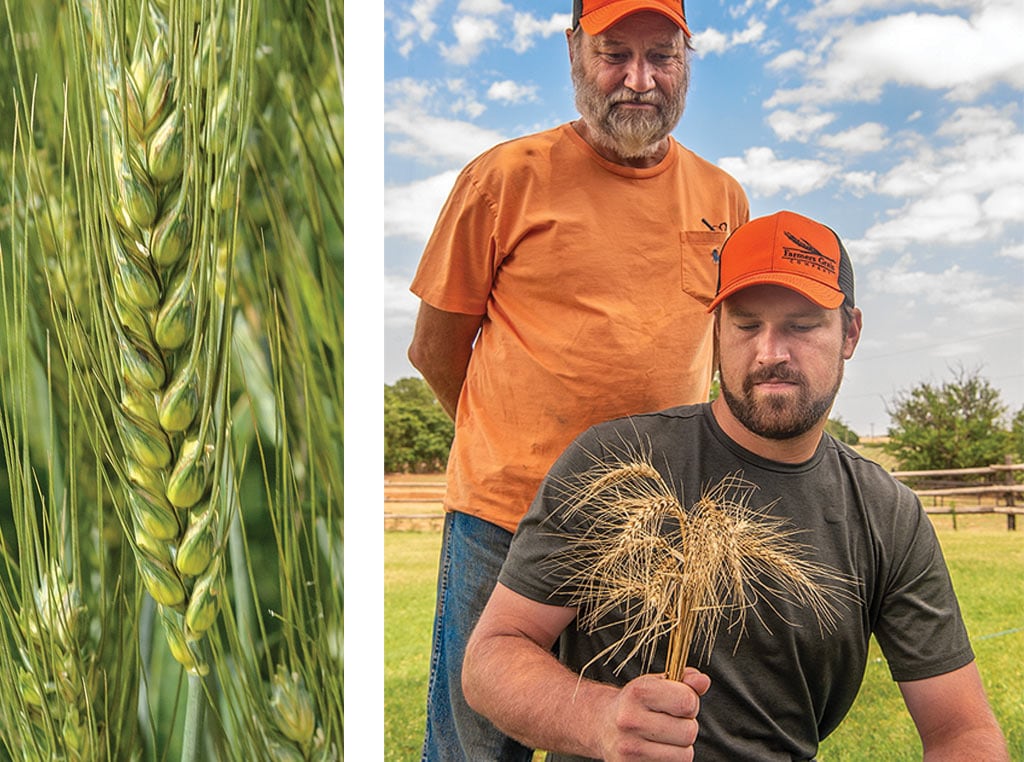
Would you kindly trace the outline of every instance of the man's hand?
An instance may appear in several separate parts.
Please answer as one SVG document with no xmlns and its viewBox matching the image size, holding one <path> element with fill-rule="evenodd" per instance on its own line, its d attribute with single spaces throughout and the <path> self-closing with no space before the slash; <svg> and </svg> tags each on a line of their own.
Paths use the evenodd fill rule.
<svg viewBox="0 0 1024 762">
<path fill-rule="evenodd" d="M 601 741 L 603 752 L 602 758 L 609 761 L 628 760 L 692 760 L 694 743 L 698 733 L 697 715 L 700 707 L 700 698 L 710 687 L 710 678 L 693 668 L 687 668 L 682 682 L 669 681 L 664 675 L 644 675 L 633 680 L 623 687 L 608 707 L 608 718 Z"/>
<path fill-rule="evenodd" d="M 681 682 L 670 681 L 663 675 L 642 675 L 622 687 L 583 678 L 557 661 L 551 650 L 560 633 L 576 618 L 576 609 L 535 602 L 498 582 L 468 644 L 462 675 L 465 696 L 471 707 L 491 720 L 500 730 L 531 748 L 604 760 L 692 760 L 700 698 L 709 689 L 710 678 L 695 669 L 687 668 Z"/>
</svg>

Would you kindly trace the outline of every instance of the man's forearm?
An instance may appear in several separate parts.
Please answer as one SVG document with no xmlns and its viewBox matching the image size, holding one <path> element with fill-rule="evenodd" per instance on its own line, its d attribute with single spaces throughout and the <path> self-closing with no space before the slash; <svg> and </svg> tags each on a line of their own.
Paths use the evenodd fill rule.
<svg viewBox="0 0 1024 762">
<path fill-rule="evenodd" d="M 453 372 L 441 373 L 421 370 L 428 385 L 434 393 L 442 407 L 454 422 L 456 416 L 457 408 L 462 386 L 465 380 L 465 366 L 461 373 Z"/>
<path fill-rule="evenodd" d="M 972 661 L 962 667 L 947 673 L 920 680 L 899 683 L 901 690 L 922 742 L 925 762 L 961 761 L 1008 762 L 1009 756 L 1004 736 L 986 697 L 976 663 Z"/>
<path fill-rule="evenodd" d="M 423 376 L 447 414 L 454 420 L 462 387 L 465 380 L 474 342 L 482 321 L 482 316 L 447 312 L 432 307 L 428 304 L 422 303 L 408 354 L 411 363 Z"/>
<path fill-rule="evenodd" d="M 484 645 L 478 643 L 467 652 L 463 673 L 464 692 L 471 706 L 489 719 L 503 732 L 529 747 L 593 757 L 601 757 L 596 728 L 601 709 L 613 701 L 618 691 L 615 687 L 581 679 L 557 661 L 551 653 L 520 637 L 490 637 Z M 515 669 L 506 669 L 512 663 Z"/>
<path fill-rule="evenodd" d="M 942 739 L 938 742 L 928 744 L 924 750 L 923 762 L 1009 762 L 1009 752 L 1003 735 L 999 727 L 994 725 L 963 730 L 951 737 Z"/>
</svg>

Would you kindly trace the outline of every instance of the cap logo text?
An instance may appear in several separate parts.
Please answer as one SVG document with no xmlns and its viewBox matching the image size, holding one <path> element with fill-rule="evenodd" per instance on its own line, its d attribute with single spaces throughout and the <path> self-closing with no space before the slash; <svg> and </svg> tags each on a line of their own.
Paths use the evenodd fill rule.
<svg viewBox="0 0 1024 762">
<path fill-rule="evenodd" d="M 837 264 L 836 260 L 822 253 L 806 240 L 797 237 L 785 230 L 785 235 L 795 246 L 783 246 L 783 259 L 801 265 L 809 266 L 835 276 L 837 272 Z"/>
</svg>

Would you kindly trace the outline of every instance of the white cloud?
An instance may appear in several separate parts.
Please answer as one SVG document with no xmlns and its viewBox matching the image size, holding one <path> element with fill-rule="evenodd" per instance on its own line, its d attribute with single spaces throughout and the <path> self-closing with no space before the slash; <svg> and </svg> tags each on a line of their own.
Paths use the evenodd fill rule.
<svg viewBox="0 0 1024 762">
<path fill-rule="evenodd" d="M 807 85 L 790 90 L 779 90 L 766 102 L 769 107 L 797 103 L 823 103 L 840 101 L 869 101 L 877 99 L 885 87 L 892 85 L 916 87 L 946 92 L 949 97 L 965 101 L 975 100 L 1001 82 L 1016 88 L 1024 87 L 1024 46 L 1019 44 L 1024 35 L 1024 3 L 1015 0 L 982 3 L 969 19 L 950 14 L 903 13 L 860 24 L 848 23 L 840 28 L 823 64 L 809 69 Z"/>
<path fill-rule="evenodd" d="M 707 55 L 714 53 L 719 54 L 725 51 L 728 47 L 728 39 L 726 35 L 712 27 L 707 29 L 694 33 L 691 40 L 697 56 L 702 58 Z"/>
<path fill-rule="evenodd" d="M 432 19 L 434 13 L 440 4 L 442 0 L 415 0 L 410 6 L 407 17 L 399 19 L 395 25 L 395 36 L 397 40 L 406 42 L 399 48 L 403 57 L 408 55 L 415 43 L 415 39 L 425 42 L 430 40 L 437 28 Z"/>
<path fill-rule="evenodd" d="M 1019 307 L 1015 307 L 1013 300 L 1002 296 L 989 279 L 978 273 L 964 270 L 958 265 L 953 265 L 940 272 L 915 271 L 907 269 L 905 263 L 898 263 L 892 267 L 873 269 L 867 274 L 869 292 L 876 295 L 885 294 L 905 299 L 920 299 L 929 304 L 959 309 L 969 309 L 973 319 L 992 319 L 1019 315 Z"/>
<path fill-rule="evenodd" d="M 452 170 L 405 185 L 386 187 L 384 194 L 384 222 L 385 236 L 403 237 L 421 243 L 425 243 L 433 229 L 440 211 L 453 186 L 459 170 Z"/>
<path fill-rule="evenodd" d="M 508 104 L 537 101 L 537 87 L 532 85 L 523 85 L 511 80 L 502 80 L 491 84 L 487 92 L 487 97 L 492 100 L 500 101 Z"/>
<path fill-rule="evenodd" d="M 509 9 L 502 0 L 460 0 L 458 11 L 466 14 L 489 15 L 494 15 Z"/>
<path fill-rule="evenodd" d="M 901 4 L 890 0 L 825 0 L 816 4 L 801 16 L 798 20 L 798 27 L 805 29 L 816 27 L 823 23 L 834 23 L 834 19 L 846 19 L 878 10 L 890 11 Z M 964 6 L 963 0 L 926 0 L 920 1 L 908 0 L 902 5 L 929 5 L 941 9 L 958 9 Z"/>
<path fill-rule="evenodd" d="M 889 220 L 870 229 L 864 237 L 899 249 L 916 242 L 935 243 L 967 243 L 984 240 L 1001 241 L 1008 230 L 1020 230 L 1024 214 L 1024 133 L 1016 125 L 1020 112 L 1020 107 L 1012 105 L 1002 108 L 992 106 L 959 108 L 931 137 L 912 144 L 913 152 L 879 178 L 876 187 L 878 193 L 905 199 L 905 204 Z"/>
<path fill-rule="evenodd" d="M 876 122 L 867 122 L 856 127 L 831 135 L 824 135 L 819 138 L 818 142 L 821 146 L 848 154 L 858 154 L 878 152 L 889 144 L 889 140 L 885 135 L 886 130 L 885 126 Z"/>
<path fill-rule="evenodd" d="M 494 20 L 472 16 L 463 16 L 456 19 L 453 23 L 453 29 L 457 41 L 455 45 L 442 44 L 440 48 L 442 56 L 452 63 L 460 65 L 467 65 L 480 55 L 486 43 L 499 38 L 498 27 Z"/>
<path fill-rule="evenodd" d="M 387 81 L 385 87 L 386 95 L 407 108 L 420 106 L 428 101 L 436 93 L 436 87 L 433 83 L 408 77 L 404 77 Z"/>
<path fill-rule="evenodd" d="M 528 13 L 516 13 L 513 19 L 514 38 L 509 46 L 517 53 L 522 53 L 531 48 L 536 37 L 548 38 L 553 35 L 562 34 L 571 24 L 571 14 L 554 14 L 547 19 L 539 19 Z"/>
<path fill-rule="evenodd" d="M 971 137 L 981 134 L 997 136 L 1008 136 L 1020 131 L 1017 123 L 1019 116 L 1016 109 L 1012 106 L 1001 110 L 990 105 L 978 107 L 961 107 L 937 130 L 937 134 L 952 137 Z"/>
<path fill-rule="evenodd" d="M 755 147 L 747 150 L 742 157 L 727 157 L 720 160 L 719 165 L 737 179 L 749 192 L 763 197 L 785 192 L 788 196 L 805 194 L 824 186 L 839 170 L 838 166 L 821 161 L 805 159 L 780 159 L 770 147 Z"/>
<path fill-rule="evenodd" d="M 809 56 L 803 51 L 794 49 L 785 52 L 777 56 L 766 64 L 768 69 L 774 71 L 781 71 L 798 67 L 806 62 Z"/>
<path fill-rule="evenodd" d="M 745 29 L 733 32 L 728 36 L 713 28 L 708 28 L 693 34 L 692 41 L 697 56 L 702 58 L 712 53 L 720 54 L 733 47 L 752 44 L 761 40 L 767 27 L 763 22 L 750 18 Z"/>
<path fill-rule="evenodd" d="M 902 248 L 913 242 L 927 243 L 959 244 L 981 241 L 991 232 L 984 223 L 981 206 L 974 195 L 967 193 L 946 193 L 925 198 L 912 202 L 897 212 L 892 220 L 872 226 L 865 232 L 865 238 L 886 244 L 891 248 Z"/>
<path fill-rule="evenodd" d="M 779 139 L 785 141 L 794 140 L 800 142 L 805 142 L 815 133 L 835 120 L 836 115 L 832 113 L 822 113 L 812 108 L 803 108 L 797 111 L 776 110 L 767 117 L 767 122 Z"/>
<path fill-rule="evenodd" d="M 385 327 L 393 329 L 408 329 L 410 335 L 419 307 L 419 300 L 409 289 L 410 282 L 408 278 L 385 274 L 383 292 Z"/>
<path fill-rule="evenodd" d="M 464 114 L 470 118 L 476 118 L 480 116 L 485 112 L 487 107 L 471 96 L 457 97 L 451 104 L 450 110 L 453 115 L 457 115 Z"/>
<path fill-rule="evenodd" d="M 878 191 L 883 194 L 893 196 L 917 196 L 933 191 L 938 185 L 943 173 L 941 166 L 937 164 L 937 154 L 929 145 L 922 148 L 918 155 L 905 160 L 887 172 L 878 182 Z"/>
<path fill-rule="evenodd" d="M 732 4 L 728 7 L 728 12 L 731 17 L 735 19 L 742 18 L 752 11 L 755 7 L 760 6 L 765 10 L 771 10 L 778 4 L 779 0 L 749 0 L 745 0 L 742 3 Z"/>
<path fill-rule="evenodd" d="M 1018 222 L 1024 219 L 1024 177 L 1021 182 L 1015 185 L 999 187 L 982 202 L 982 210 L 986 217 L 993 220 L 999 220 L 1009 222 Z"/>
<path fill-rule="evenodd" d="M 1024 243 L 1016 243 L 1014 244 L 1010 244 L 1002 248 L 998 253 L 999 256 L 1008 258 L 1017 259 L 1024 261 Z"/>
<path fill-rule="evenodd" d="M 754 43 L 762 39 L 767 25 L 755 19 L 749 19 L 747 27 L 743 30 L 732 34 L 731 39 L 732 45 L 742 45 Z"/>
<path fill-rule="evenodd" d="M 478 117 L 484 113 L 487 107 L 478 101 L 474 92 L 464 79 L 457 78 L 446 80 L 445 85 L 452 98 L 446 98 L 446 104 L 449 112 L 454 115 L 464 114 L 472 119 Z"/>
<path fill-rule="evenodd" d="M 843 174 L 841 178 L 843 186 L 847 188 L 857 197 L 863 197 L 870 193 L 874 192 L 876 177 L 876 173 L 872 171 L 852 171 Z"/>
<path fill-rule="evenodd" d="M 393 119 L 396 112 L 434 113 L 441 111 L 455 115 L 464 114 L 471 118 L 476 118 L 486 111 L 486 106 L 478 101 L 474 92 L 465 79 L 459 78 L 446 79 L 443 84 L 444 90 L 440 93 L 438 83 L 406 77 L 388 81 L 384 87 Z"/>
<path fill-rule="evenodd" d="M 858 269 L 877 260 L 886 252 L 886 245 L 879 241 L 864 239 L 843 239 L 852 258 Z"/>
<path fill-rule="evenodd" d="M 460 166 L 488 148 L 505 139 L 502 134 L 462 121 L 435 117 L 416 109 L 397 109 L 386 111 L 384 115 L 385 132 L 397 137 L 392 138 L 388 150 L 390 154 L 411 157 L 426 166 Z"/>
</svg>

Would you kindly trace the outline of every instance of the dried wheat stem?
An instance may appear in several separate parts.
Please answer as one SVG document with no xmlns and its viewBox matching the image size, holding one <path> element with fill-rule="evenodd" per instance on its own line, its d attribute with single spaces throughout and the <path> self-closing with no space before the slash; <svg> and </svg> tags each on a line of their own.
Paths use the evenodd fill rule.
<svg viewBox="0 0 1024 762">
<path fill-rule="evenodd" d="M 695 634 L 697 623 L 697 613 L 687 600 L 679 596 L 676 616 L 678 624 L 670 632 L 666 665 L 666 672 L 669 679 L 681 682 L 686 667 L 693 638 Z"/>
</svg>

